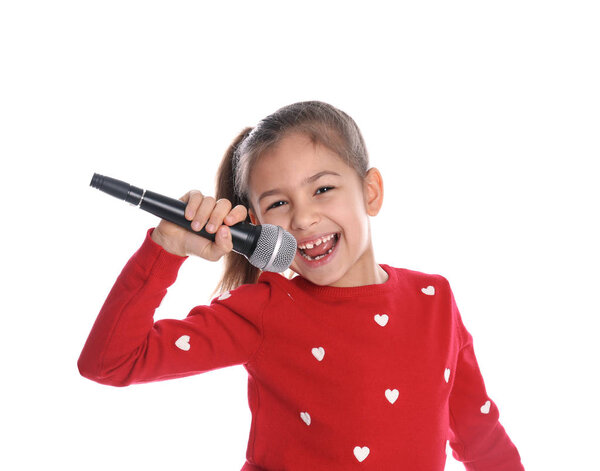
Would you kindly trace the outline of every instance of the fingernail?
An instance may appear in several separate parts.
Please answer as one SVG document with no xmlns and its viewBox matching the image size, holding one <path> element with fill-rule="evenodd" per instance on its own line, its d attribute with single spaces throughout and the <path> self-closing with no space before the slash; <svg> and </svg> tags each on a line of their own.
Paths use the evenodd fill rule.
<svg viewBox="0 0 600 471">
<path fill-rule="evenodd" d="M 207 232 L 214 233 L 216 229 L 215 225 L 211 223 L 210 223 L 205 226 L 205 229 Z"/>
<path fill-rule="evenodd" d="M 201 227 L 199 222 L 198 221 L 194 221 L 192 224 L 192 228 L 197 231 L 200 230 Z"/>
</svg>

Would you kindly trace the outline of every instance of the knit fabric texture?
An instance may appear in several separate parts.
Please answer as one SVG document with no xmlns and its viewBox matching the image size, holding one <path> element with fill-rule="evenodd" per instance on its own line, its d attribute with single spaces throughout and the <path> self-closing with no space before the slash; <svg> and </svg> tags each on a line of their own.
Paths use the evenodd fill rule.
<svg viewBox="0 0 600 471">
<path fill-rule="evenodd" d="M 263 272 L 257 284 L 245 285 L 216 297 L 209 305 L 194 307 L 184 319 L 153 320 L 154 313 L 187 257 L 174 256 L 152 241 L 150 228 L 143 243 L 123 269 L 103 305 L 77 363 L 82 375 L 103 384 L 118 386 L 183 377 L 241 363 L 248 371 L 248 395 L 252 418 L 244 471 L 381 470 L 442 471 L 446 460 L 446 441 L 450 442 L 454 457 L 463 462 L 468 471 L 522 471 L 520 455 L 499 421 L 499 411 L 488 394 L 474 353 L 472 337 L 463 323 L 448 281 L 444 277 L 381 264 L 390 278 L 383 284 L 345 288 L 318 286 L 298 276 L 290 280 L 279 274 Z"/>
</svg>

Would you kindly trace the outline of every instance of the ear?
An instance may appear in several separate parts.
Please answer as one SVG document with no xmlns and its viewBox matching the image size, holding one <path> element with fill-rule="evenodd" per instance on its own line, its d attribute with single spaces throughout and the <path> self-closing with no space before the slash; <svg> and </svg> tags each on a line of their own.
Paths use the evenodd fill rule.
<svg viewBox="0 0 600 471">
<path fill-rule="evenodd" d="M 259 224 L 258 223 L 258 220 L 252 208 L 249 208 L 248 210 L 248 214 L 250 218 L 251 223 L 255 225 Z"/>
<path fill-rule="evenodd" d="M 365 199 L 365 206 L 369 216 L 376 216 L 381 208 L 383 201 L 384 190 L 383 189 L 383 179 L 377 168 L 370 168 L 363 180 L 363 191 Z"/>
</svg>

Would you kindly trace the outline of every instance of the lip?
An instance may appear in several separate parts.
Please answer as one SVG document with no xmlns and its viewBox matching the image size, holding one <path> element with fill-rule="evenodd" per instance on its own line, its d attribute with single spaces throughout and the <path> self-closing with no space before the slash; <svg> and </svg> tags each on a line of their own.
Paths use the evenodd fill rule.
<svg viewBox="0 0 600 471">
<path fill-rule="evenodd" d="M 334 258 L 337 253 L 338 247 L 340 242 L 342 238 L 342 234 L 339 232 L 334 232 L 330 233 L 323 233 L 322 235 L 304 239 L 302 241 L 298 241 L 298 245 L 304 244 L 308 242 L 311 242 L 325 236 L 332 234 L 337 234 L 338 239 L 331 253 L 325 257 L 319 260 L 315 260 L 311 261 L 306 259 L 300 252 L 300 249 L 297 249 L 296 257 L 297 263 L 309 268 L 318 268 L 327 264 L 331 262 Z"/>
</svg>

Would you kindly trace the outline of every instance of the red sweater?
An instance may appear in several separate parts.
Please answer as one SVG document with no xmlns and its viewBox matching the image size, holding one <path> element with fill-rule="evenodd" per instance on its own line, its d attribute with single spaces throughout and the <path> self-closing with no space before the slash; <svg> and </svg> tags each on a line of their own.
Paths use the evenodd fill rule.
<svg viewBox="0 0 600 471">
<path fill-rule="evenodd" d="M 240 363 L 249 371 L 248 393 L 252 419 L 244 470 L 327 470 L 386 470 L 435 471 L 444 469 L 446 440 L 450 441 L 454 457 L 463 462 L 468 471 L 523 471 L 519 454 L 498 420 L 498 409 L 487 394 L 474 353 L 471 334 L 464 327 L 448 281 L 441 276 L 381 265 L 390 277 L 384 284 L 347 288 L 319 287 L 300 277 L 289 280 L 278 274 L 263 272 L 257 284 L 244 285 L 213 300 L 209 306 L 196 306 L 184 320 L 153 320 L 153 315 L 186 258 L 170 254 L 150 239 L 151 229 L 139 250 L 129 260 L 106 299 L 79 358 L 78 366 L 82 375 L 100 383 L 117 386 L 182 377 Z"/>
</svg>

